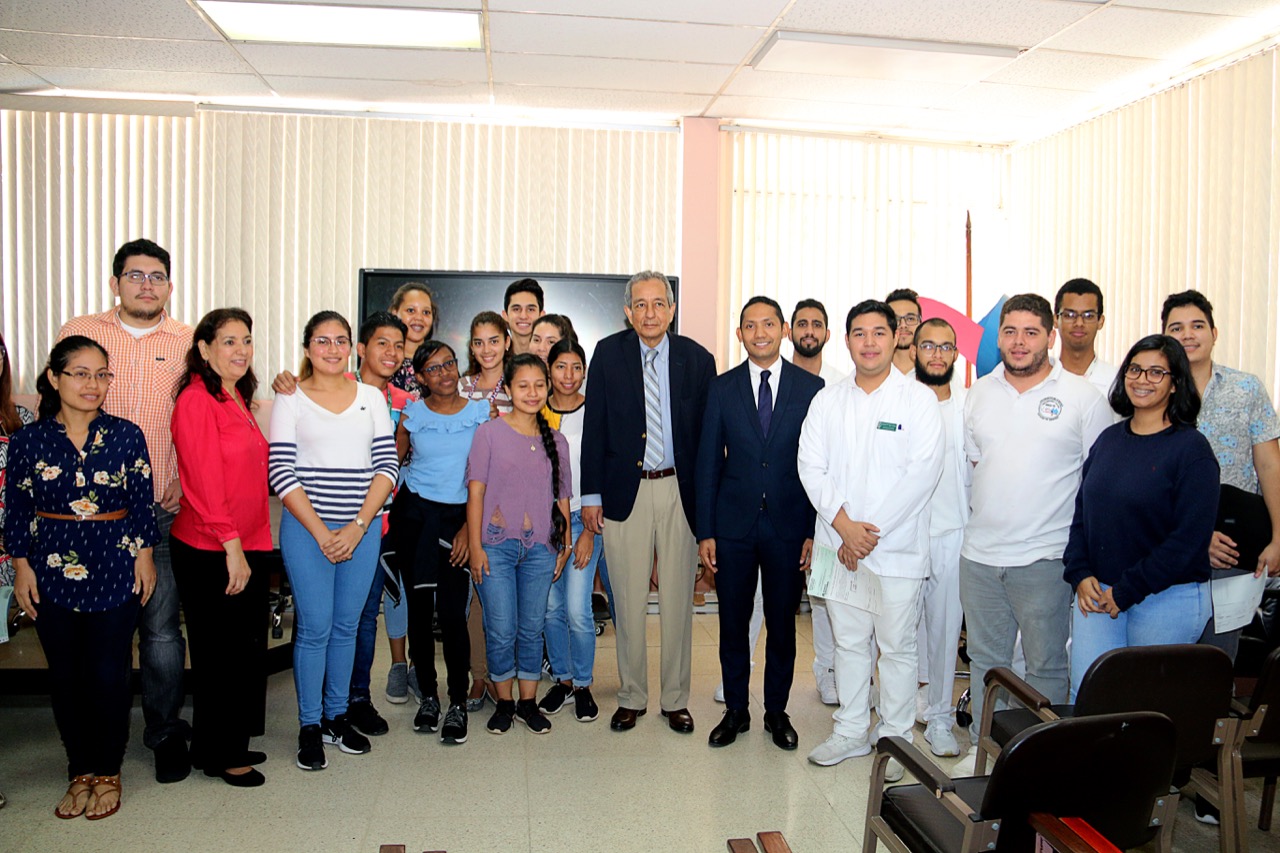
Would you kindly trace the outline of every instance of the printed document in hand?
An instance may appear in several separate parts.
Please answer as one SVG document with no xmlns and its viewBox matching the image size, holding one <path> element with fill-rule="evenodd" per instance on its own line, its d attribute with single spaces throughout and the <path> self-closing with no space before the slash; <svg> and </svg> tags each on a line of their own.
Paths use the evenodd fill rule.
<svg viewBox="0 0 1280 853">
<path fill-rule="evenodd" d="M 882 596 L 879 578 L 871 570 L 861 568 L 852 572 L 839 562 L 836 550 L 815 542 L 813 549 L 811 569 L 807 590 L 811 595 L 840 602 L 866 611 L 878 616 L 882 609 Z"/>
<path fill-rule="evenodd" d="M 1247 571 L 1231 577 L 1216 577 L 1211 582 L 1211 589 L 1214 613 L 1215 633 L 1223 633 L 1236 630 L 1250 623 L 1261 600 L 1267 579 L 1265 573 L 1261 577 L 1255 578 L 1252 573 Z"/>
</svg>

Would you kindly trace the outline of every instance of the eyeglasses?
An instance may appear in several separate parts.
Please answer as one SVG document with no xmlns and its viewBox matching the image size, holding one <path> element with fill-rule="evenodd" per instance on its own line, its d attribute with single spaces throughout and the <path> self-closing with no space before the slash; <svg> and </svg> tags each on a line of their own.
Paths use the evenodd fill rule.
<svg viewBox="0 0 1280 853">
<path fill-rule="evenodd" d="M 938 344 L 931 341 L 923 341 L 916 345 L 918 350 L 927 354 L 932 354 L 935 350 L 945 354 L 951 354 L 957 351 L 957 345 L 952 343 L 946 343 Z"/>
<path fill-rule="evenodd" d="M 62 375 L 70 377 L 79 383 L 86 383 L 91 379 L 95 379 L 101 384 L 109 385 L 114 379 L 114 374 L 107 371 L 100 371 L 95 373 L 87 370 L 80 369 L 72 371 L 59 371 Z"/>
<path fill-rule="evenodd" d="M 1058 312 L 1058 317 L 1065 322 L 1072 322 L 1080 318 L 1087 323 L 1091 323 L 1097 321 L 1101 315 L 1099 311 L 1088 310 L 1081 312 L 1074 311 L 1074 310 L 1065 309 Z"/>
<path fill-rule="evenodd" d="M 897 316 L 897 321 L 900 325 L 907 326 L 918 326 L 922 319 L 920 315 L 915 313 L 906 314 Z"/>
<path fill-rule="evenodd" d="M 137 285 L 149 281 L 156 286 L 163 286 L 169 283 L 169 277 L 166 273 L 159 271 L 150 273 L 134 270 L 122 274 L 120 278 Z"/>
<path fill-rule="evenodd" d="M 1136 364 L 1131 364 L 1126 367 L 1124 372 L 1126 377 L 1130 379 L 1137 380 L 1144 374 L 1150 383 L 1156 385 L 1160 384 L 1167 376 L 1171 375 L 1171 371 L 1158 367 L 1143 368 Z"/>
<path fill-rule="evenodd" d="M 451 371 L 456 370 L 458 360 L 454 358 L 436 364 L 424 366 L 422 371 L 428 375 L 435 375 L 442 370 Z"/>
<path fill-rule="evenodd" d="M 343 336 L 332 338 L 321 336 L 311 338 L 310 344 L 322 349 L 334 348 L 339 349 L 345 349 L 351 347 L 351 342 L 350 338 Z"/>
</svg>

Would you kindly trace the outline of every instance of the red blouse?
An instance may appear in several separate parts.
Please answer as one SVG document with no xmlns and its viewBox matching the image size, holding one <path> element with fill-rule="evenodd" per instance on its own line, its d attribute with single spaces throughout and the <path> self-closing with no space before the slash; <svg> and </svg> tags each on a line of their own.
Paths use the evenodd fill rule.
<svg viewBox="0 0 1280 853">
<path fill-rule="evenodd" d="M 181 508 L 173 523 L 172 534 L 191 547 L 204 550 L 222 550 L 224 543 L 239 536 L 244 551 L 270 551 L 273 547 L 270 526 L 267 470 L 269 445 L 253 417 L 229 398 L 220 400 L 209 394 L 202 380 L 196 379 L 177 396 L 171 426 L 182 490 Z"/>
</svg>

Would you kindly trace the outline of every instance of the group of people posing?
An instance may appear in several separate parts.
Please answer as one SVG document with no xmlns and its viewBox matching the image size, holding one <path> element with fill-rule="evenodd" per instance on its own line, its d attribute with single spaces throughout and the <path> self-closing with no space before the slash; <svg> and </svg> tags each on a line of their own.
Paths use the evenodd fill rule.
<svg viewBox="0 0 1280 853">
<path fill-rule="evenodd" d="M 284 504 L 277 538 L 295 605 L 294 672 L 300 724 L 296 765 L 307 771 L 327 767 L 326 746 L 361 755 L 388 726 L 370 699 L 379 610 L 392 648 L 387 700 L 419 700 L 413 728 L 452 745 L 468 740 L 468 716 L 493 701 L 487 731 L 545 733 L 562 707 L 584 723 L 595 720 L 593 587 L 604 584 L 616 627 L 620 686 L 610 728 L 625 733 L 648 711 L 647 601 L 656 576 L 661 624 L 661 715 L 672 730 L 688 734 L 693 590 L 699 567 L 716 577 L 724 712 L 708 743 L 722 748 L 750 729 L 748 685 L 760 622 L 766 625 L 763 728 L 782 750 L 801 741 L 786 712 L 796 661 L 795 619 L 810 568 L 856 577 L 862 595 L 811 596 L 818 694 L 836 709 L 834 731 L 808 755 L 819 766 L 869 753 L 878 735 L 911 736 L 917 718 L 935 755 L 960 755 L 952 701 L 957 640 L 965 617 L 974 679 L 1013 660 L 1019 639 L 1029 683 L 1060 703 L 1097 655 L 1121 645 L 1233 640 L 1212 631 L 1209 574 L 1238 562 L 1237 544 L 1214 530 L 1219 480 L 1262 495 L 1280 532 L 1280 424 L 1257 378 L 1213 363 L 1213 307 L 1194 290 L 1167 298 L 1162 333 L 1138 340 L 1117 370 L 1097 360 L 1093 341 L 1104 323 L 1102 290 L 1083 278 L 1066 283 L 1054 302 L 1024 293 L 1004 303 L 997 335 L 1002 364 L 966 392 L 955 379 L 956 333 L 944 319 L 923 320 L 917 294 L 905 289 L 853 306 L 843 326 L 855 373 L 842 379 L 821 358 L 831 333 L 824 305 L 806 298 L 790 314 L 762 295 L 743 306 L 736 331 L 748 360 L 720 375 L 704 347 L 672 331 L 675 295 L 662 273 L 642 271 L 627 282 L 623 308 L 629 328 L 596 342 L 590 366 L 568 317 L 545 313 L 542 287 L 525 278 L 507 288 L 503 309 L 473 318 L 464 355 L 431 337 L 441 313 L 427 283 L 408 283 L 356 329 L 336 311 L 320 311 L 303 328 L 301 369 L 277 375 L 267 437 L 257 426 L 251 316 L 237 308 L 214 309 L 191 330 L 164 312 L 172 290 L 169 253 L 149 240 L 120 247 L 110 276 L 118 307 L 66 323 L 38 380 L 39 418 L 13 405 L 7 356 L 0 341 L 4 545 L 19 605 L 33 618 L 51 670 L 53 712 L 67 752 L 69 786 L 54 814 L 102 819 L 120 809 L 120 769 L 128 736 L 132 634 L 139 631 L 146 745 L 154 751 L 158 782 L 179 782 L 195 767 L 236 787 L 261 786 L 263 753 L 248 748 L 264 725 L 271 492 Z M 190 645 L 194 724 L 182 720 L 184 657 Z M 1280 542 L 1271 543 L 1251 569 L 1280 573 Z M 435 668 L 435 628 L 446 666 L 443 704 Z M 545 650 L 554 683 L 538 699 Z"/>
</svg>

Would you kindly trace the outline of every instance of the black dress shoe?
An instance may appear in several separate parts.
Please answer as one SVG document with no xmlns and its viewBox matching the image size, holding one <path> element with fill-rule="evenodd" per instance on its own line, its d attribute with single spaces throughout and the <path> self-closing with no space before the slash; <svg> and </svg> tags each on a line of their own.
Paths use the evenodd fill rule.
<svg viewBox="0 0 1280 853">
<path fill-rule="evenodd" d="M 749 731 L 750 727 L 750 711 L 729 709 L 725 712 L 721 721 L 711 732 L 708 739 L 709 745 L 713 747 L 723 747 L 735 742 L 737 735 Z"/>
<path fill-rule="evenodd" d="M 685 734 L 694 732 L 694 721 L 687 708 L 669 711 L 664 710 L 660 713 L 667 719 L 669 727 L 674 731 Z"/>
<path fill-rule="evenodd" d="M 160 783 L 173 783 L 181 781 L 188 777 L 192 768 L 185 736 L 176 733 L 165 738 L 154 748 L 156 781 Z"/>
<path fill-rule="evenodd" d="M 610 724 L 610 728 L 615 731 L 626 731 L 634 728 L 638 717 L 642 716 L 646 713 L 646 709 L 630 709 L 619 707 L 612 717 Z"/>
<path fill-rule="evenodd" d="M 785 750 L 795 750 L 798 746 L 798 734 L 792 725 L 786 712 L 766 712 L 764 716 L 764 730 L 771 733 L 773 742 L 778 747 Z"/>
</svg>

